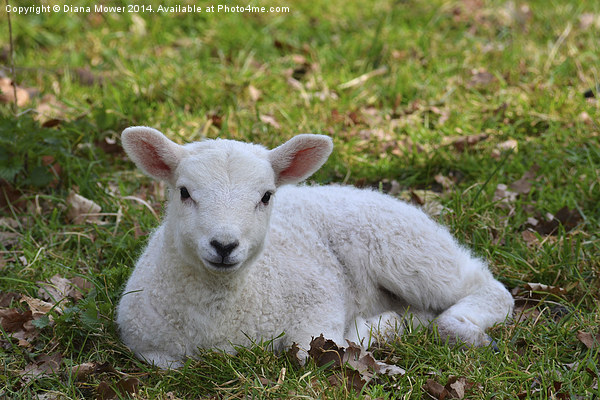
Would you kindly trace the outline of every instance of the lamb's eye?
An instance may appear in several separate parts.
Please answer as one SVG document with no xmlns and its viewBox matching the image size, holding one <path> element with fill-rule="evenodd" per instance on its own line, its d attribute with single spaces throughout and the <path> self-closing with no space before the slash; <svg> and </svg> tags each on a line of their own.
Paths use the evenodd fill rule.
<svg viewBox="0 0 600 400">
<path fill-rule="evenodd" d="M 183 201 L 190 198 L 190 195 L 186 187 L 181 187 L 180 190 L 181 200 Z"/>
<path fill-rule="evenodd" d="M 272 195 L 272 192 L 268 191 L 266 191 L 261 200 L 262 203 L 266 205 L 268 204 Z"/>
</svg>

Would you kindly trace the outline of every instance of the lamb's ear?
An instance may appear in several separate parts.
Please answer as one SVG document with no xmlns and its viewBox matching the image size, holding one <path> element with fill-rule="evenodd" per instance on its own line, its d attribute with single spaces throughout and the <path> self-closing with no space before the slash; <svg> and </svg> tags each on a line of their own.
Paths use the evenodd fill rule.
<svg viewBox="0 0 600 400">
<path fill-rule="evenodd" d="M 302 134 L 294 137 L 280 146 L 270 151 L 269 155 L 269 159 L 276 175 L 276 185 L 291 184 L 297 183 L 307 178 L 319 169 L 325 162 L 331 153 L 333 148 L 333 144 L 331 138 L 323 135 Z"/>
<path fill-rule="evenodd" d="M 154 178 L 172 183 L 174 177 L 174 173 L 179 163 L 184 152 L 183 147 L 171 141 L 160 132 L 155 129 L 147 127 L 131 127 L 124 130 L 121 136 L 122 145 L 131 160 L 144 172 Z"/>
</svg>

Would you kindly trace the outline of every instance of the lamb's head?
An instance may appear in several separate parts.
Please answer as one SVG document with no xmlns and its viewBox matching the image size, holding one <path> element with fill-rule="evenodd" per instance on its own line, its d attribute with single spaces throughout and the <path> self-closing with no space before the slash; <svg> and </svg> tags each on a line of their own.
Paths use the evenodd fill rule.
<svg viewBox="0 0 600 400">
<path fill-rule="evenodd" d="M 313 174 L 327 159 L 332 150 L 332 140 L 326 136 L 305 134 L 297 136 L 271 151 L 261 146 L 229 140 L 209 140 L 183 145 L 177 145 L 155 129 L 144 127 L 132 127 L 124 130 L 121 143 L 129 156 L 146 174 L 169 184 L 169 201 L 164 223 L 177 251 L 185 262 L 215 273 L 231 273 L 251 264 L 261 252 L 264 244 L 276 190 L 281 185 L 298 183 Z"/>
</svg>

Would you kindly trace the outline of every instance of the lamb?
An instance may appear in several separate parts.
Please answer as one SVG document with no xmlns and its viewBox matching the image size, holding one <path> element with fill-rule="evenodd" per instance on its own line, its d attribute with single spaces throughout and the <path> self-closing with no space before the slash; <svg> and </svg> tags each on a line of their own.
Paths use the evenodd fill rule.
<svg viewBox="0 0 600 400">
<path fill-rule="evenodd" d="M 457 243 L 450 233 L 416 207 L 375 191 L 339 186 L 295 186 L 321 168 L 333 150 L 332 139 L 323 135 L 299 134 L 272 151 L 258 145 L 220 139 L 178 145 L 153 128 L 132 126 L 122 133 L 122 145 L 129 156 L 143 172 L 169 185 L 169 197 L 163 222 L 151 236 L 128 281 L 117 310 L 116 321 L 123 341 L 139 358 L 162 368 L 176 368 L 202 348 L 220 349 L 234 354 L 236 346 L 272 339 L 276 351 L 298 343 L 305 358 L 312 337 L 322 334 L 343 346 L 346 339 L 358 342 L 367 341 L 377 332 L 386 341 L 408 324 L 435 324 L 442 339 L 479 346 L 491 343 L 484 330 L 505 320 L 512 312 L 513 300 L 506 288 L 492 276 L 485 262 Z"/>
</svg>

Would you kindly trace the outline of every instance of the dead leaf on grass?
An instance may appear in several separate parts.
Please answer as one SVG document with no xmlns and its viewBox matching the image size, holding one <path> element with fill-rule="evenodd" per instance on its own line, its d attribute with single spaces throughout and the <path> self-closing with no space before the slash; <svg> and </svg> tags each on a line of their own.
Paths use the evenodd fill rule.
<svg viewBox="0 0 600 400">
<path fill-rule="evenodd" d="M 597 347 L 600 343 L 600 333 L 595 334 L 595 335 L 591 333 L 583 331 L 578 331 L 576 335 L 577 339 L 581 342 L 589 349 L 591 349 Z"/>
<path fill-rule="evenodd" d="M 431 397 L 438 400 L 449 399 L 461 399 L 465 398 L 466 393 L 470 391 L 474 384 L 465 377 L 450 376 L 446 385 L 443 386 L 433 379 L 428 379 L 423 388 L 427 393 Z"/>
<path fill-rule="evenodd" d="M 75 365 L 70 368 L 70 372 L 72 376 L 74 376 L 76 381 L 84 381 L 91 375 L 96 372 L 100 364 L 96 362 L 88 362 Z"/>
<path fill-rule="evenodd" d="M 3 330 L 9 333 L 16 332 L 23 329 L 24 324 L 32 319 L 32 311 L 29 310 L 25 311 L 20 311 L 14 308 L 7 309 L 0 309 L 0 323 Z"/>
<path fill-rule="evenodd" d="M 501 208 L 513 208 L 512 204 L 515 202 L 519 194 L 510 190 L 509 190 L 507 185 L 501 183 L 497 185 L 494 195 L 493 201 L 497 202 L 497 206 Z"/>
<path fill-rule="evenodd" d="M 441 198 L 440 194 L 436 192 L 428 190 L 423 190 L 413 189 L 415 190 L 402 191 L 398 197 L 401 199 L 421 206 L 424 212 L 433 217 L 441 215 L 444 212 L 449 210 L 446 207 L 442 205 L 440 200 Z"/>
<path fill-rule="evenodd" d="M 448 398 L 449 393 L 445 387 L 436 381 L 432 379 L 428 379 L 422 388 L 429 395 L 434 399 L 441 400 Z"/>
<path fill-rule="evenodd" d="M 538 164 L 534 164 L 528 171 L 524 173 L 522 177 L 516 181 L 510 184 L 510 189 L 519 194 L 528 194 L 532 187 L 532 182 L 537 176 L 537 172 L 540 168 Z"/>
<path fill-rule="evenodd" d="M 472 71 L 470 80 L 467 84 L 467 87 L 472 88 L 480 88 L 488 86 L 498 80 L 493 74 L 492 74 L 486 70 L 482 69 Z"/>
<path fill-rule="evenodd" d="M 600 14 L 586 13 L 584 13 L 579 16 L 579 25 L 580 29 L 584 31 L 589 29 L 590 27 L 594 27 L 598 29 L 600 29 Z"/>
<path fill-rule="evenodd" d="M 0 103 L 9 104 L 14 103 L 15 99 L 15 89 L 14 84 L 11 79 L 4 77 L 0 77 Z M 17 106 L 22 107 L 26 105 L 30 102 L 30 97 L 29 93 L 26 89 L 16 85 Z"/>
<path fill-rule="evenodd" d="M 324 338 L 322 334 L 311 341 L 309 355 L 319 367 L 330 364 L 329 368 L 339 371 L 330 378 L 330 382 L 334 385 L 342 384 L 349 388 L 360 390 L 367 384 L 372 381 L 376 374 L 383 374 L 391 376 L 406 374 L 403 369 L 394 365 L 391 365 L 375 359 L 371 352 L 368 351 L 352 342 L 348 342 L 348 348 L 341 347 L 331 340 Z"/>
<path fill-rule="evenodd" d="M 135 395 L 139 392 L 139 380 L 136 378 L 123 378 L 117 382 L 114 388 L 106 381 L 101 381 L 97 387 L 98 399 L 101 400 L 106 400 L 113 399 L 119 397 Z"/>
<path fill-rule="evenodd" d="M 270 125 L 276 129 L 280 129 L 281 126 L 280 125 L 274 117 L 269 115 L 260 115 L 259 117 L 262 122 L 266 124 Z"/>
<path fill-rule="evenodd" d="M 434 176 L 435 183 L 436 182 L 441 185 L 444 190 L 447 191 L 451 189 L 454 185 L 456 181 L 455 179 L 446 176 L 441 174 L 438 174 Z"/>
<path fill-rule="evenodd" d="M 526 230 L 521 232 L 522 239 L 524 240 L 528 248 L 538 248 L 541 246 L 541 242 L 538 238 L 538 237 L 533 231 L 529 230 Z"/>
<path fill-rule="evenodd" d="M 542 235 L 554 235 L 558 232 L 558 227 L 562 225 L 567 232 L 572 230 L 583 220 L 583 216 L 578 209 L 571 209 L 565 205 L 554 215 L 550 215 L 546 220 L 531 227 L 534 230 Z"/>
<path fill-rule="evenodd" d="M 42 354 L 36 357 L 34 361 L 26 366 L 19 374 L 25 382 L 29 382 L 36 379 L 58 373 L 62 362 L 62 356 L 58 353 L 50 355 L 46 354 Z"/>
<path fill-rule="evenodd" d="M 21 302 L 25 302 L 29 307 L 30 311 L 31 309 L 33 320 L 43 316 L 47 314 L 54 309 L 61 314 L 63 310 L 57 307 L 53 304 L 39 299 L 30 297 L 25 295 L 21 296 Z"/>
<path fill-rule="evenodd" d="M 518 152 L 518 140 L 510 139 L 500 143 L 493 149 L 491 153 L 491 157 L 499 161 L 502 157 L 502 153 L 509 151 L 516 153 Z"/>
<path fill-rule="evenodd" d="M 98 215 L 101 211 L 101 207 L 94 202 L 72 191 L 71 190 L 66 200 L 68 206 L 67 217 L 72 223 L 76 224 L 91 223 L 101 225 L 106 223 Z"/>
<path fill-rule="evenodd" d="M 81 67 L 74 70 L 75 75 L 80 83 L 85 86 L 102 86 L 105 81 L 105 77 L 100 73 L 92 71 L 89 67 Z"/>
<path fill-rule="evenodd" d="M 554 294 L 555 295 L 562 296 L 567 294 L 567 290 L 561 287 L 543 284 L 541 283 L 526 283 L 523 288 L 524 291 L 544 293 Z"/>
<path fill-rule="evenodd" d="M 258 89 L 252 85 L 249 85 L 248 88 L 248 93 L 250 97 L 250 98 L 253 102 L 257 102 L 260 98 L 262 94 L 262 92 Z"/>
<path fill-rule="evenodd" d="M 91 283 L 82 278 L 78 277 L 67 279 L 57 274 L 51 277 L 49 282 L 38 282 L 39 288 L 38 295 L 43 299 L 52 302 L 55 306 L 63 302 L 67 297 L 77 301 L 81 300 L 86 292 L 92 287 Z"/>
<path fill-rule="evenodd" d="M 13 292 L 3 292 L 5 293 L 0 293 L 0 308 L 5 308 L 10 306 L 12 302 L 13 301 L 17 301 L 21 298 L 21 294 Z"/>
<path fill-rule="evenodd" d="M 475 134 L 457 137 L 444 137 L 442 142 L 442 146 L 446 146 L 450 145 L 454 147 L 457 151 L 462 152 L 467 149 L 472 148 L 476 144 L 487 139 L 489 135 L 485 133 L 481 133 L 479 134 Z"/>
</svg>

